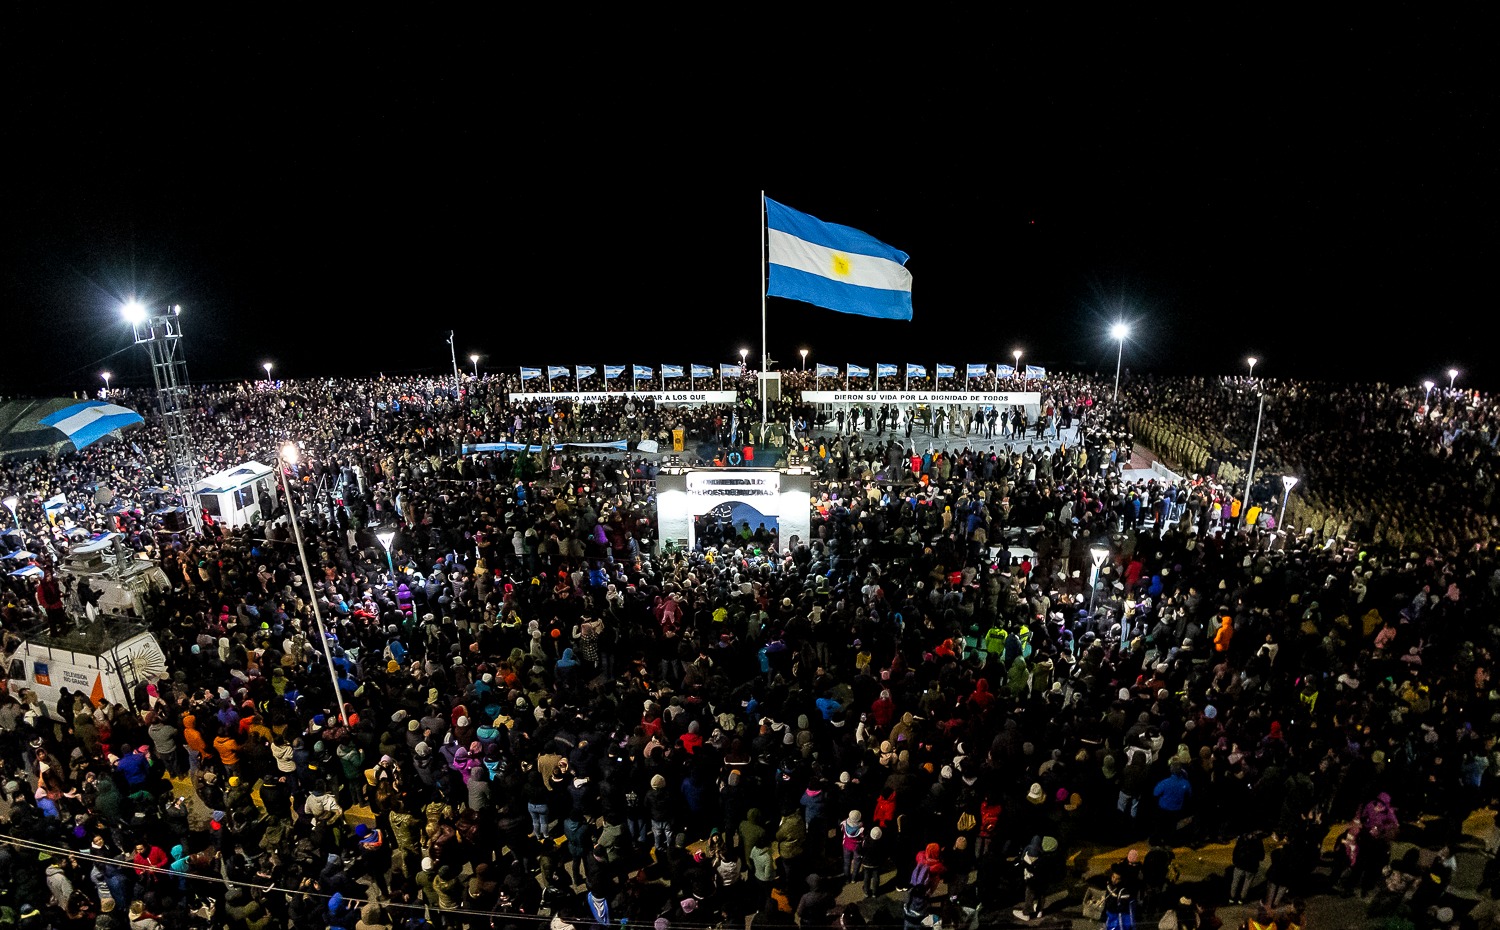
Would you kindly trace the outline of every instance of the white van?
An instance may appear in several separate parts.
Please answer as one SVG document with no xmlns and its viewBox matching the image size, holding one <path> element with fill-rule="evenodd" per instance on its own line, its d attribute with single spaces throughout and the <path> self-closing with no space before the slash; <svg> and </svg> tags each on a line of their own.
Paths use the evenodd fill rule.
<svg viewBox="0 0 1500 930">
<path fill-rule="evenodd" d="M 24 640 L 5 659 L 10 694 L 25 703 L 24 692 L 29 691 L 41 702 L 49 716 L 56 717 L 56 703 L 64 687 L 97 705 L 101 701 L 109 701 L 136 710 L 134 695 L 137 683 L 155 683 L 167 674 L 165 655 L 155 637 L 137 624 L 121 625 L 101 622 L 89 625 L 86 629 L 55 636 L 41 631 Z"/>
</svg>

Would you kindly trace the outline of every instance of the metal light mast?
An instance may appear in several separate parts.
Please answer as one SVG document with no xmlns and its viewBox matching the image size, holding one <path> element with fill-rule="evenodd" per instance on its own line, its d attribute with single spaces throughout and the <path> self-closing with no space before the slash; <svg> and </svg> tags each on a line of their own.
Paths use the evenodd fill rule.
<svg viewBox="0 0 1500 930">
<path fill-rule="evenodd" d="M 149 352 L 162 428 L 166 436 L 174 487 L 193 526 L 199 526 L 200 516 L 191 502 L 191 493 L 197 474 L 191 443 L 191 434 L 187 418 L 190 403 L 188 393 L 188 376 L 182 348 L 181 307 L 173 304 L 163 312 L 145 311 L 131 319 L 136 344 L 145 346 Z"/>
</svg>

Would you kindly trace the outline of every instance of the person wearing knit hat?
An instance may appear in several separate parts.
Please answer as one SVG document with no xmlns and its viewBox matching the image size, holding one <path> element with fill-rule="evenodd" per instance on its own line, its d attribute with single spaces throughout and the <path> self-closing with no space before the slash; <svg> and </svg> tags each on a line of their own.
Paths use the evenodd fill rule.
<svg viewBox="0 0 1500 930">
<path fill-rule="evenodd" d="M 1034 805 L 1040 805 L 1046 801 L 1046 795 L 1040 783 L 1032 783 L 1026 797 L 1027 801 Z"/>
</svg>

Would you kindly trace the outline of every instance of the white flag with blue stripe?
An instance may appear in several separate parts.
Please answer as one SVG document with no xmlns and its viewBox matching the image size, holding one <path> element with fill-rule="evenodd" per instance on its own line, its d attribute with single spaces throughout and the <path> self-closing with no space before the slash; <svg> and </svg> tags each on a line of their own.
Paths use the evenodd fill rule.
<svg viewBox="0 0 1500 930">
<path fill-rule="evenodd" d="M 895 377 L 898 373 L 898 366 L 893 363 L 877 363 L 876 377 Z"/>
<path fill-rule="evenodd" d="M 620 378 L 623 374 L 625 370 L 625 366 L 621 365 L 610 365 L 606 364 L 604 367 L 604 376 L 606 380 L 611 380 Z"/>
<path fill-rule="evenodd" d="M 988 373 L 988 367 L 986 363 L 968 363 L 966 367 L 966 377 L 985 377 Z"/>
<path fill-rule="evenodd" d="M 520 370 L 520 379 L 523 381 L 539 378 L 543 375 L 540 368 L 530 368 L 522 367 Z"/>
<path fill-rule="evenodd" d="M 952 378 L 956 376 L 956 370 L 954 365 L 947 365 L 940 363 L 935 368 L 937 378 Z"/>
<path fill-rule="evenodd" d="M 680 378 L 685 377 L 683 366 L 663 364 L 661 368 L 663 378 Z"/>
<path fill-rule="evenodd" d="M 870 375 L 870 370 L 864 367 L 852 364 L 846 366 L 848 377 L 868 378 Z"/>
<path fill-rule="evenodd" d="M 837 377 L 839 373 L 837 366 L 829 365 L 821 363 L 817 363 L 815 367 L 815 377 L 819 378 L 828 377 Z"/>
<path fill-rule="evenodd" d="M 1014 366 L 1006 364 L 1001 364 L 996 366 L 996 374 L 998 378 L 1009 378 L 1014 376 L 1016 372 Z"/>
<path fill-rule="evenodd" d="M 595 368 L 591 366 L 580 365 L 575 368 L 577 378 L 581 379 L 593 376 L 596 372 Z"/>
<path fill-rule="evenodd" d="M 75 403 L 37 421 L 41 425 L 51 427 L 62 432 L 77 450 L 81 450 L 107 435 L 127 427 L 143 423 L 143 417 L 130 409 L 106 402 L 96 400 Z"/>
<path fill-rule="evenodd" d="M 905 266 L 909 255 L 855 228 L 824 222 L 765 197 L 768 251 L 767 295 L 802 301 L 840 312 L 887 319 L 906 320 L 912 319 L 912 276 Z"/>
<path fill-rule="evenodd" d="M 649 380 L 654 377 L 653 369 L 649 366 L 636 364 L 632 366 L 632 377 L 635 379 L 644 379 Z"/>
<path fill-rule="evenodd" d="M 712 366 L 695 364 L 691 364 L 691 374 L 692 378 L 706 378 L 713 377 L 714 373 Z"/>
<path fill-rule="evenodd" d="M 1026 378 L 1046 378 L 1046 370 L 1044 366 L 1028 365 L 1024 367 L 1026 368 Z"/>
<path fill-rule="evenodd" d="M 547 375 L 548 379 L 561 378 L 571 377 L 571 372 L 566 366 L 554 365 L 549 365 L 547 368 Z"/>
<path fill-rule="evenodd" d="M 914 377 L 921 378 L 926 377 L 926 369 L 924 365 L 911 363 L 906 363 L 905 368 L 905 376 L 908 378 Z"/>
<path fill-rule="evenodd" d="M 742 366 L 738 364 L 726 364 L 720 364 L 721 377 L 739 378 L 742 374 Z"/>
</svg>

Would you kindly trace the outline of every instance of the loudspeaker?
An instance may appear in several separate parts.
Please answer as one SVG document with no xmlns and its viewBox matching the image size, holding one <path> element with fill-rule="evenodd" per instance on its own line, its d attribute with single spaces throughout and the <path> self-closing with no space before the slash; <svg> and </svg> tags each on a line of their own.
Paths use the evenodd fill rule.
<svg viewBox="0 0 1500 930">
<path fill-rule="evenodd" d="M 163 528 L 175 532 L 179 532 L 186 531 L 188 527 L 188 520 L 185 512 L 179 509 L 161 514 Z"/>
</svg>

